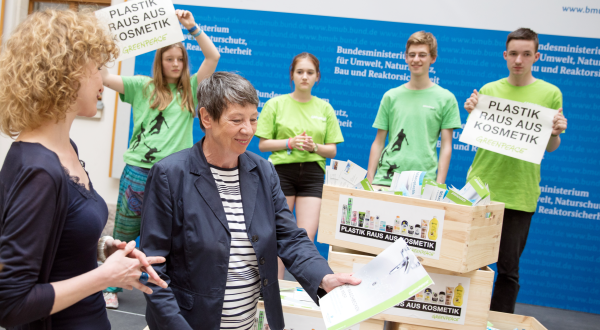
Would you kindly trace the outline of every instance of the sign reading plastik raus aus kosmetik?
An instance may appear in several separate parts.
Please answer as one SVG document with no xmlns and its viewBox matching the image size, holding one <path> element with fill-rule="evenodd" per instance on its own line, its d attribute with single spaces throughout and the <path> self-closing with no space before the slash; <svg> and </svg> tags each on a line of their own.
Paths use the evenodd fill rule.
<svg viewBox="0 0 600 330">
<path fill-rule="evenodd" d="M 415 255 L 428 258 L 439 260 L 440 254 L 445 212 L 444 210 L 429 208 L 345 195 L 340 195 L 336 228 L 335 238 L 341 240 L 385 249 L 398 239 L 403 239 Z"/>
<path fill-rule="evenodd" d="M 173 4 L 170 0 L 134 0 L 99 10 L 95 12 L 96 16 L 106 25 L 120 49 L 120 54 L 117 61 L 119 61 L 152 51 L 181 41 L 184 39 L 175 11 Z"/>
<path fill-rule="evenodd" d="M 471 113 L 463 130 L 460 141 L 469 144 L 504 155 L 540 165 L 552 131 L 552 120 L 557 111 L 534 104 L 518 102 L 480 94 L 477 106 Z"/>
</svg>

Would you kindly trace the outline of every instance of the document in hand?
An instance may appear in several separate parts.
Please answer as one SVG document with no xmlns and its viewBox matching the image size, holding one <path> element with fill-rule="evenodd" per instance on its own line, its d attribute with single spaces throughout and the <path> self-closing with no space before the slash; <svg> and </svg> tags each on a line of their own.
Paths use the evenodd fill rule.
<svg viewBox="0 0 600 330">
<path fill-rule="evenodd" d="M 400 303 L 433 284 L 432 280 L 413 253 L 402 239 L 398 239 L 395 243 L 391 245 L 370 262 L 353 275 L 363 281 L 358 286 L 344 285 L 336 288 L 320 299 L 320 306 L 327 329 L 331 330 L 344 329 L 382 312 Z"/>
</svg>

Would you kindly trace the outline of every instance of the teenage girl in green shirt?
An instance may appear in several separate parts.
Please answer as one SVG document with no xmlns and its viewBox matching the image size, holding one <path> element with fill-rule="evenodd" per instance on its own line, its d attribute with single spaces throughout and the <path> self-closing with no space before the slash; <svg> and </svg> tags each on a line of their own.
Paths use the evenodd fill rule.
<svg viewBox="0 0 600 330">
<path fill-rule="evenodd" d="M 209 38 L 197 25 L 191 12 L 183 10 L 176 10 L 176 14 L 180 22 L 196 40 L 201 48 L 205 58 L 197 73 L 190 77 L 188 55 L 184 46 L 181 42 L 157 50 L 153 66 L 153 77 L 138 76 L 130 77 L 111 74 L 104 67 L 102 71 L 103 85 L 120 93 L 121 101 L 132 104 L 134 127 L 128 150 L 123 154 L 126 165 L 121 176 L 113 236 L 122 241 L 132 241 L 139 237 L 142 205 L 147 176 L 152 164 L 173 153 L 193 146 L 192 128 L 196 102 L 195 96 L 198 82 L 210 76 L 215 71 L 220 55 L 217 49 Z M 118 308 L 116 292 L 122 292 L 122 288 L 108 288 L 105 292 L 105 299 L 108 308 Z"/>
<path fill-rule="evenodd" d="M 270 99 L 264 106 L 260 114 L 256 134 L 260 138 L 259 149 L 263 152 L 272 151 L 269 160 L 274 164 L 279 176 L 282 190 L 286 197 L 289 208 L 293 211 L 296 206 L 297 226 L 305 229 L 310 239 L 314 240 L 318 226 L 324 177 L 325 163 L 326 158 L 334 158 L 337 151 L 336 143 L 344 142 L 335 112 L 329 103 L 311 95 L 313 85 L 320 80 L 319 61 L 315 56 L 309 53 L 301 53 L 294 58 L 290 67 L 290 83 L 294 83 L 295 87 L 292 93 Z M 279 261 L 279 278 L 283 279 L 284 265 Z"/>
</svg>

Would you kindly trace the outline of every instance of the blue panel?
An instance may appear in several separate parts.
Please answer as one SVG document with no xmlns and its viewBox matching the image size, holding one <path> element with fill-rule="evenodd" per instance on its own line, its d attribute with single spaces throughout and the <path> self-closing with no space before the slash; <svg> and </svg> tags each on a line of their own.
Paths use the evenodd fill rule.
<svg viewBox="0 0 600 330">
<path fill-rule="evenodd" d="M 289 65 L 294 55 L 308 50 L 321 60 L 322 82 L 313 89 L 313 94 L 329 101 L 337 112 L 345 140 L 338 148 L 337 159 L 350 159 L 366 168 L 371 145 L 376 133 L 372 126 L 382 95 L 388 90 L 403 84 L 410 75 L 402 59 L 338 54 L 340 48 L 402 53 L 407 39 L 412 33 L 421 30 L 432 32 L 438 39 L 439 49 L 437 62 L 432 66 L 431 76 L 438 84 L 454 93 L 461 106 L 471 92 L 487 83 L 507 76 L 508 72 L 503 56 L 507 32 L 282 13 L 186 6 L 176 7 L 192 11 L 198 23 L 223 28 L 222 32 L 206 31 L 209 36 L 227 38 L 214 43 L 221 48 L 220 71 L 236 71 L 251 81 L 260 93 L 261 109 L 271 93 L 284 94 L 290 92 Z M 534 75 L 558 86 L 563 91 L 565 114 L 569 121 L 568 132 L 562 136 L 562 144 L 558 151 L 546 155 L 542 165 L 542 196 L 538 207 L 550 208 L 556 215 L 538 213 L 534 216 L 528 243 L 521 262 L 521 291 L 518 302 L 596 313 L 600 313 L 600 279 L 597 274 L 600 270 L 600 203 L 597 193 L 600 182 L 597 126 L 600 120 L 599 40 L 560 36 L 540 35 L 541 44 L 576 47 L 563 52 L 541 50 L 543 56 L 534 68 Z M 458 141 L 461 129 L 454 132 L 454 149 L 447 183 L 459 187 L 464 185 L 467 172 L 475 153 L 475 149 Z M 137 57 L 135 74 L 151 75 L 153 52 Z M 204 57 L 193 40 L 185 40 L 190 54 L 192 73 L 198 69 Z M 380 60 L 381 68 L 370 68 L 337 63 L 339 56 L 371 61 Z M 336 67 L 338 73 L 343 70 L 366 72 L 367 77 L 336 74 Z M 548 56 L 571 57 L 566 63 L 551 62 Z M 203 135 L 196 120 L 193 140 L 198 141 Z M 269 156 L 258 151 L 258 140 L 254 138 L 248 150 Z M 578 53 L 578 47 L 594 48 L 596 53 Z M 393 79 L 368 77 L 376 74 L 395 75 Z M 467 114 L 463 109 L 460 117 L 465 123 Z M 244 52 L 250 55 L 237 55 L 230 52 Z"/>
</svg>

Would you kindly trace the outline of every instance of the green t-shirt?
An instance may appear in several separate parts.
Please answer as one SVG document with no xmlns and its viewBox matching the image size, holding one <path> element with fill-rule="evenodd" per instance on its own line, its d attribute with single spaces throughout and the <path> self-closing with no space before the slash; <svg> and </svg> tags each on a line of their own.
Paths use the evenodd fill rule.
<svg viewBox="0 0 600 330">
<path fill-rule="evenodd" d="M 388 131 L 388 144 L 381 155 L 373 184 L 386 185 L 391 185 L 394 172 L 411 171 L 427 171 L 425 178 L 435 180 L 438 165 L 437 146 L 438 138 L 442 129 L 452 129 L 461 128 L 460 114 L 455 96 L 448 90 L 436 85 L 423 90 L 410 90 L 403 85 L 384 93 L 373 127 L 379 129 Z"/>
<path fill-rule="evenodd" d="M 338 121 L 333 108 L 330 104 L 314 96 L 309 102 L 303 103 L 295 100 L 287 94 L 273 98 L 266 102 L 259 116 L 258 125 L 255 136 L 266 139 L 288 139 L 301 134 L 305 131 L 307 135 L 312 137 L 314 142 L 318 144 L 339 143 L 344 141 Z M 294 163 L 317 162 L 325 172 L 325 158 L 315 153 L 295 149 L 288 155 L 287 149 L 273 152 L 268 158 L 274 165 Z"/>
<path fill-rule="evenodd" d="M 124 94 L 120 95 L 121 100 L 132 105 L 133 117 L 133 132 L 129 144 L 129 148 L 123 155 L 125 163 L 144 168 L 151 168 L 154 163 L 175 152 L 192 147 L 193 143 L 193 116 L 188 110 L 183 110 L 180 103 L 181 98 L 176 89 L 176 84 L 169 84 L 172 94 L 178 96 L 162 111 L 150 108 L 150 102 L 149 98 L 154 88 L 152 83 L 148 88 L 147 93 L 144 93 L 144 88 L 151 78 L 144 76 L 123 76 Z M 195 108 L 197 104 L 196 93 L 198 85 L 196 74 L 190 78 Z"/>
<path fill-rule="evenodd" d="M 539 184 L 541 180 L 540 171 L 540 165 L 528 162 L 480 148 L 477 151 L 468 175 L 467 181 L 476 176 L 489 185 L 492 200 L 505 203 L 505 208 L 528 212 L 535 212 L 540 192 Z M 558 109 L 562 107 L 562 95 L 558 87 L 539 79 L 526 86 L 512 86 L 505 77 L 497 81 L 489 83 L 482 87 L 478 93 L 520 102 L 526 102 L 552 109 Z"/>
</svg>

